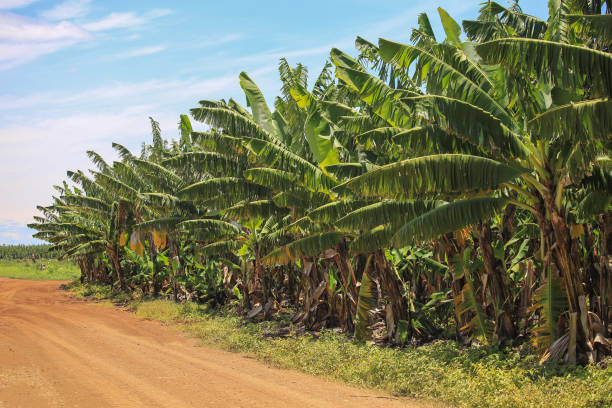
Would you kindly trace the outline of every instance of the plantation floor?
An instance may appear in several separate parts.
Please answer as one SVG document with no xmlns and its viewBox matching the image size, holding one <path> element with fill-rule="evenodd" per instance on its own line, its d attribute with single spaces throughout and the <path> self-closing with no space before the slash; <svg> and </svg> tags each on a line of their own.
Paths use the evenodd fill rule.
<svg viewBox="0 0 612 408">
<path fill-rule="evenodd" d="M 196 347 L 195 340 L 185 338 L 178 332 L 156 322 L 140 320 L 129 313 L 99 304 L 88 303 L 67 297 L 58 287 L 58 282 L 16 280 L 0 278 L 0 407 L 199 407 L 401 407 L 425 406 L 419 403 L 347 386 L 299 373 L 271 368 L 247 356 L 205 347 Z"/>
</svg>

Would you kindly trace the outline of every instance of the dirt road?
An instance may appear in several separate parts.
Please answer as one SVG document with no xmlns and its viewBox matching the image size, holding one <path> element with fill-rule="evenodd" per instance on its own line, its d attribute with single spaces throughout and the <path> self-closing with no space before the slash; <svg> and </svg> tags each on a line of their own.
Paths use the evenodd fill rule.
<svg viewBox="0 0 612 408">
<path fill-rule="evenodd" d="M 295 372 L 271 368 L 247 356 L 204 347 L 197 347 L 195 340 L 185 338 L 177 331 L 154 322 L 140 320 L 129 313 L 106 306 L 69 298 L 58 288 L 59 282 L 0 279 L 0 408 L 88 407 L 250 407 L 378 407 L 423 406 L 407 400 L 398 399 L 338 384 Z"/>
</svg>

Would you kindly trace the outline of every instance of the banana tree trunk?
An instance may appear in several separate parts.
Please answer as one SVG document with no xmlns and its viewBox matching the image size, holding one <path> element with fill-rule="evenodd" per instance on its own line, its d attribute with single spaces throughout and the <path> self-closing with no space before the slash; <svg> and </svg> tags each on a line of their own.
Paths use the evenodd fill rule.
<svg viewBox="0 0 612 408">
<path fill-rule="evenodd" d="M 173 259 L 174 260 L 176 256 L 178 259 L 178 246 L 176 242 L 168 236 L 169 258 L 172 266 Z M 178 290 L 177 285 L 176 276 L 171 276 L 169 283 L 172 285 L 173 293 L 173 300 L 176 301 L 178 300 Z M 172 267 L 173 274 L 176 275 L 177 271 Z"/>
<path fill-rule="evenodd" d="M 590 361 L 594 361 L 593 350 L 593 334 L 590 326 L 583 286 L 585 279 L 581 276 L 580 261 L 572 252 L 571 233 L 563 210 L 558 207 L 554 199 L 557 195 L 555 188 L 548 188 L 552 193 L 543 197 L 548 220 L 544 219 L 544 222 L 550 222 L 550 228 L 554 244 L 548 247 L 552 257 L 552 263 L 558 270 L 563 279 L 567 299 L 569 306 L 569 313 L 578 313 L 578 329 L 576 335 L 576 341 L 577 347 Z M 545 218 L 540 215 L 539 219 Z"/>
<path fill-rule="evenodd" d="M 317 265 L 317 257 L 311 258 L 302 258 L 303 272 L 302 270 L 303 299 L 302 310 L 296 313 L 292 318 L 292 323 L 303 323 L 304 327 L 310 330 L 318 330 L 326 324 L 330 314 L 330 308 L 328 300 L 326 297 L 327 292 L 326 288 L 330 285 L 324 276 L 320 276 Z"/>
<path fill-rule="evenodd" d="M 120 263 L 119 255 L 118 251 L 116 247 L 110 249 L 109 250 L 108 248 L 107 253 L 113 262 L 115 269 L 119 286 L 121 290 L 125 290 L 126 288 L 124 279 Z"/>
<path fill-rule="evenodd" d="M 271 299 L 271 295 L 270 282 L 268 281 L 262 261 L 259 247 L 255 247 L 254 251 L 255 255 L 254 266 L 253 292 L 256 293 L 260 290 L 261 295 L 260 304 L 265 305 Z"/>
<path fill-rule="evenodd" d="M 485 270 L 487 274 L 487 284 L 492 296 L 496 319 L 496 335 L 500 342 L 516 338 L 516 329 L 513 322 L 514 308 L 514 304 L 512 294 L 509 287 L 509 279 L 507 278 L 504 266 L 500 260 L 495 257 L 492 245 L 492 236 L 489 224 L 485 223 L 481 223 L 477 226 L 478 232 L 478 239 L 479 245 L 483 258 Z"/>
<path fill-rule="evenodd" d="M 599 271 L 599 299 L 601 315 L 604 330 L 608 331 L 609 323 L 612 322 L 612 214 L 610 212 L 600 215 L 600 248 Z M 606 335 L 609 337 L 612 333 L 607 331 Z"/>
<path fill-rule="evenodd" d="M 87 268 L 85 262 L 82 260 L 78 260 L 77 262 L 80 270 L 81 272 L 80 279 L 79 279 L 81 283 L 84 283 L 86 281 L 87 271 L 88 273 Z"/>
<path fill-rule="evenodd" d="M 331 250 L 334 252 L 333 259 L 340 273 L 340 277 L 343 285 L 347 290 L 346 297 L 346 308 L 347 316 L 344 318 L 352 329 L 352 323 L 356 315 L 357 301 L 359 294 L 357 287 L 357 280 L 354 271 L 351 267 L 345 245 L 340 245 L 337 251 Z"/>
<path fill-rule="evenodd" d="M 382 250 L 377 250 L 374 254 L 377 268 L 381 283 L 383 287 L 384 294 L 389 297 L 391 312 L 388 316 L 387 327 L 389 335 L 389 339 L 396 343 L 399 343 L 399 329 L 400 321 L 405 321 L 410 322 L 411 317 L 406 300 L 402 294 L 402 283 L 395 273 L 389 265 Z M 410 323 L 406 327 L 411 328 Z M 406 333 L 409 335 L 412 333 Z"/>
<path fill-rule="evenodd" d="M 512 238 L 513 234 L 514 221 L 515 219 L 517 210 L 515 205 L 509 204 L 504 208 L 504 212 L 502 218 L 502 226 L 501 237 L 504 244 L 508 242 Z"/>
<path fill-rule="evenodd" d="M 459 314 L 457 311 L 458 306 L 461 301 L 461 294 L 466 280 L 462 277 L 458 277 L 457 271 L 454 270 L 453 262 L 447 262 L 451 278 L 450 282 L 452 301 L 453 299 L 456 337 L 456 341 L 466 341 L 466 338 L 461 334 L 461 330 L 468 322 L 467 313 Z M 454 238 L 451 232 L 440 237 L 436 242 L 436 257 L 439 262 L 445 262 L 445 260 L 451 260 L 458 253 L 463 252 L 465 243 L 463 243 L 463 246 Z"/>
<path fill-rule="evenodd" d="M 242 306 L 243 310 L 247 311 L 251 309 L 252 305 L 248 281 L 248 266 L 247 262 L 241 261 L 240 269 L 241 273 L 240 280 L 240 286 L 242 290 L 242 295 L 243 297 L 242 302 Z"/>
<path fill-rule="evenodd" d="M 546 209 L 550 219 L 554 240 L 554 247 L 552 251 L 553 259 L 565 282 L 566 293 L 569 305 L 570 313 L 579 312 L 578 297 L 583 295 L 582 290 L 581 282 L 577 266 L 571 256 L 571 238 L 570 231 L 564 216 L 562 216 L 561 212 L 556 206 L 552 197 L 547 197 L 545 200 Z"/>
</svg>

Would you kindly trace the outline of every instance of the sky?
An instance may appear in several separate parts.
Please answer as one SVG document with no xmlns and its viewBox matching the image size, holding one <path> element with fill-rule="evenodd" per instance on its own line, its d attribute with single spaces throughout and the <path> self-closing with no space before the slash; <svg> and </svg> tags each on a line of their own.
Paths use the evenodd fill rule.
<svg viewBox="0 0 612 408">
<path fill-rule="evenodd" d="M 93 149 L 112 162 L 116 157 L 110 143 L 117 142 L 138 153 L 142 141 L 151 141 L 149 117 L 159 120 L 164 138 L 178 138 L 177 122 L 180 114 L 186 113 L 202 99 L 234 98 L 245 103 L 238 79 L 240 71 L 246 71 L 262 90 L 268 101 L 272 101 L 280 88 L 277 69 L 279 58 L 286 57 L 290 64 L 303 63 L 314 78 L 323 66 L 331 48 L 337 47 L 355 56 L 354 39 L 358 35 L 374 42 L 380 37 L 407 43 L 419 13 L 427 12 L 438 36 L 444 38 L 436 9 L 441 6 L 458 21 L 476 18 L 482 0 L 388 0 L 383 2 L 368 0 L 255 1 L 249 0 L 220 1 L 23 0 L 0 0 L 0 244 L 37 243 L 27 225 L 37 213 L 36 205 L 49 205 L 55 190 L 51 187 L 66 178 L 66 171 L 92 168 L 85 153 Z M 525 12 L 543 18 L 547 15 L 547 0 L 524 0 L 519 3 Z"/>
</svg>

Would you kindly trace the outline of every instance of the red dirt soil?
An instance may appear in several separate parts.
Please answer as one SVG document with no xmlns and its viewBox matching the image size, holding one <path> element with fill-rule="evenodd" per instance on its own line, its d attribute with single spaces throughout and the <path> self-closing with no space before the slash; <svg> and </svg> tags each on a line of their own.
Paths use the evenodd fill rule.
<svg viewBox="0 0 612 408">
<path fill-rule="evenodd" d="M 250 407 L 421 407 L 425 404 L 348 386 L 292 371 L 271 368 L 247 356 L 206 347 L 198 347 L 196 340 L 186 338 L 177 331 L 155 322 L 140 320 L 131 314 L 114 308 L 71 298 L 58 288 L 61 282 L 17 280 L 0 278 L 0 408 L 88 407 Z"/>
</svg>

